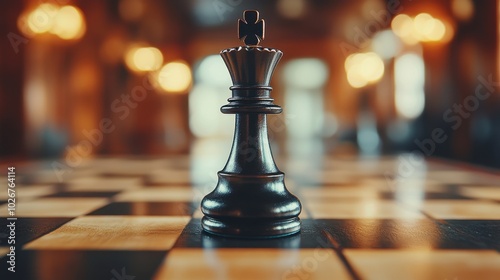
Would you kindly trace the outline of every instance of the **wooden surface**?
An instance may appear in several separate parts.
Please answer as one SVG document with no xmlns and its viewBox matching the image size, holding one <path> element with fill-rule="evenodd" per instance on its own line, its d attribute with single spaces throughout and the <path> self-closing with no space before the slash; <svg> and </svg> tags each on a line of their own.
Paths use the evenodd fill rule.
<svg viewBox="0 0 500 280">
<path fill-rule="evenodd" d="M 171 159 L 145 158 L 98 158 L 85 161 L 60 181 L 51 169 L 50 163 L 36 162 L 16 166 L 17 181 L 16 274 L 7 272 L 6 191 L 0 192 L 0 225 L 3 233 L 0 237 L 0 279 L 128 279 L 124 276 L 133 276 L 137 279 L 447 279 L 499 279 L 500 271 L 500 179 L 498 172 L 433 160 L 414 166 L 411 175 L 401 172 L 401 157 L 384 157 L 373 159 L 343 158 L 325 158 L 312 162 L 300 160 L 278 158 L 279 165 L 287 174 L 287 186 L 303 202 L 302 231 L 298 234 L 284 238 L 261 240 L 246 240 L 215 237 L 201 231 L 199 201 L 217 184 L 215 173 L 224 162 L 192 157 L 179 157 Z"/>
</svg>

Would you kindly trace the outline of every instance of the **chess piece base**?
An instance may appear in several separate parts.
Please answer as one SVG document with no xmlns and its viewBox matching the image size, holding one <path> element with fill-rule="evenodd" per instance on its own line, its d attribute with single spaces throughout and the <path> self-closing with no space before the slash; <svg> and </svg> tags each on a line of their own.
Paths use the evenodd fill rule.
<svg viewBox="0 0 500 280">
<path fill-rule="evenodd" d="M 218 235 L 255 238 L 269 238 L 290 235 L 300 231 L 300 220 L 298 216 L 301 210 L 301 206 L 299 200 L 286 189 L 284 182 L 284 174 L 280 172 L 272 174 L 239 174 L 222 172 L 218 172 L 219 180 L 216 189 L 206 196 L 201 203 L 201 209 L 205 216 L 202 220 L 202 226 L 205 231 Z"/>
<path fill-rule="evenodd" d="M 282 237 L 294 234 L 300 232 L 300 221 L 298 217 L 291 218 L 283 220 L 263 219 L 257 219 L 253 220 L 249 219 L 240 219 L 222 218 L 216 219 L 205 216 L 202 220 L 202 226 L 205 231 L 212 234 L 227 237 L 250 238 L 275 238 Z"/>
</svg>

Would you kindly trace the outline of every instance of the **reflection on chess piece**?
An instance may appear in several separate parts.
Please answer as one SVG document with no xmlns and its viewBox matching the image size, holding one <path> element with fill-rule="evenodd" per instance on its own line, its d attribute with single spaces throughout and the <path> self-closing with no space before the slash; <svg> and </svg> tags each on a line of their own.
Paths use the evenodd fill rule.
<svg viewBox="0 0 500 280">
<path fill-rule="evenodd" d="M 201 207 L 203 213 L 202 226 L 205 231 L 218 235 L 242 237 L 276 237 L 289 235 L 300 231 L 300 221 L 298 217 L 302 208 L 299 200 L 286 189 L 284 182 L 284 174 L 277 168 L 272 155 L 268 138 L 266 114 L 279 114 L 283 109 L 274 103 L 270 95 L 272 89 L 269 85 L 272 74 L 283 53 L 279 50 L 259 46 L 260 41 L 264 39 L 264 20 L 260 19 L 258 11 L 244 11 L 244 20 L 239 20 L 238 36 L 246 45 L 221 51 L 221 55 L 230 73 L 234 85 L 230 87 L 233 96 L 228 99 L 229 103 L 220 109 L 224 114 L 236 114 L 236 127 L 230 156 L 223 170 L 218 173 L 219 181 L 214 191 L 210 193 L 202 200 Z"/>
</svg>

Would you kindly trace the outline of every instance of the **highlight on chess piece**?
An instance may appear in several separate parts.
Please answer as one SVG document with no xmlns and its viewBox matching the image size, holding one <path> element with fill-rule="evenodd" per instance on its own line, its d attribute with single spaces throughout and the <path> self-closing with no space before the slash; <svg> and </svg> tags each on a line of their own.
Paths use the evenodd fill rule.
<svg viewBox="0 0 500 280">
<path fill-rule="evenodd" d="M 281 107 L 274 104 L 270 94 L 272 89 L 269 84 L 274 70 L 283 54 L 280 50 L 258 46 L 264 38 L 265 21 L 259 18 L 259 11 L 244 11 L 242 20 L 238 20 L 238 37 L 246 45 L 222 50 L 220 54 L 229 70 L 233 84 L 230 88 L 233 96 L 228 99 L 229 103 L 221 108 L 222 113 L 235 114 L 236 124 L 233 142 L 229 158 L 223 170 L 218 172 L 218 182 L 214 190 L 203 198 L 200 208 L 204 214 L 201 225 L 205 231 L 217 235 L 253 238 L 262 238 L 286 236 L 300 231 L 300 219 L 301 205 L 299 200 L 287 190 L 284 181 L 284 173 L 277 168 L 273 158 L 268 137 L 266 114 L 278 114 L 282 112 Z"/>
</svg>

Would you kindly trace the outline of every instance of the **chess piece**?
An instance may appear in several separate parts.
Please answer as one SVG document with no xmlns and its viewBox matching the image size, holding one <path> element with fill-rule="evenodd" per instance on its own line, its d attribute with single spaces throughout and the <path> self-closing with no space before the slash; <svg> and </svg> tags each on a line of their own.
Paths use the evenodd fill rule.
<svg viewBox="0 0 500 280">
<path fill-rule="evenodd" d="M 222 113 L 236 115 L 236 127 L 230 156 L 223 170 L 218 172 L 217 188 L 202 199 L 201 208 L 203 213 L 202 226 L 205 231 L 218 235 L 255 238 L 278 237 L 300 232 L 300 221 L 298 217 L 302 208 L 299 200 L 287 190 L 284 181 L 284 174 L 277 168 L 272 155 L 268 137 L 266 114 L 279 114 L 282 110 L 280 106 L 274 104 L 270 94 L 272 89 L 269 85 L 272 74 L 283 53 L 276 49 L 262 47 L 258 45 L 264 38 L 264 20 L 260 19 L 258 11 L 244 11 L 244 20 L 239 20 L 238 37 L 243 40 L 245 46 L 226 49 L 220 53 L 230 73 L 234 85 L 230 87 L 233 96 L 228 99 L 229 103 L 221 108 Z"/>
</svg>

